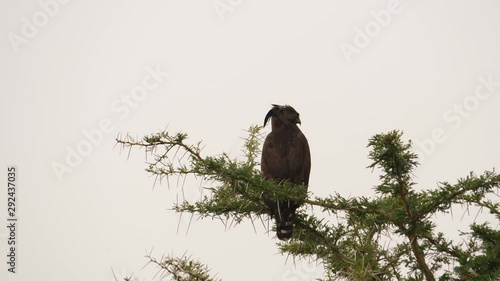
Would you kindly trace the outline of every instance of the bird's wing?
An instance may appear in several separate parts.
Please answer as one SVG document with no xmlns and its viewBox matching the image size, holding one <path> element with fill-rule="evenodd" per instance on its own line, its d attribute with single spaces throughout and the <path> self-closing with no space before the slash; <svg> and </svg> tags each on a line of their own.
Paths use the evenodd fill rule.
<svg viewBox="0 0 500 281">
<path fill-rule="evenodd" d="M 272 137 L 270 133 L 266 138 L 263 145 L 261 159 L 261 171 L 265 178 L 272 178 L 272 174 L 271 176 L 270 173 L 268 163 L 270 151 L 270 145 L 269 145 L 272 140 L 271 139 Z"/>
<path fill-rule="evenodd" d="M 294 184 L 307 186 L 309 181 L 309 176 L 311 165 L 310 153 L 309 148 L 308 142 L 304 135 L 299 130 L 295 136 L 294 144 L 289 147 L 289 150 L 287 162 L 289 166 L 290 174 L 290 179 Z"/>
<path fill-rule="evenodd" d="M 306 138 L 302 133 L 302 136 L 303 140 L 301 141 L 303 149 L 303 158 L 302 179 L 304 185 L 308 187 L 309 182 L 309 178 L 311 167 L 311 158 L 309 146 Z"/>
</svg>

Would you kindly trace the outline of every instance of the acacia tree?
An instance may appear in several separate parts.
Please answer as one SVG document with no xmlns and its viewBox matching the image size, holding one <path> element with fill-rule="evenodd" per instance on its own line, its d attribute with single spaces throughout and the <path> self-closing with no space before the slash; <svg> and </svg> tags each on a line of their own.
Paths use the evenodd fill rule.
<svg viewBox="0 0 500 281">
<path fill-rule="evenodd" d="M 203 155 L 200 142 L 191 144 L 186 133 L 171 134 L 165 130 L 139 139 L 118 136 L 116 140 L 124 149 L 143 148 L 151 156 L 146 171 L 161 180 L 172 176 L 191 175 L 214 181 L 217 186 L 210 188 L 210 193 L 197 202 L 184 201 L 175 204 L 173 209 L 177 212 L 194 214 L 202 218 L 213 217 L 240 223 L 245 220 L 269 219 L 270 212 L 262 199 L 262 193 L 276 201 L 289 199 L 305 203 L 297 212 L 292 240 L 277 243 L 280 252 L 298 258 L 311 258 L 321 263 L 325 270 L 324 280 L 500 280 L 500 231 L 492 228 L 491 224 L 496 226 L 500 220 L 500 206 L 497 202 L 500 178 L 493 169 L 478 176 L 472 172 L 454 183 L 440 182 L 436 188 L 416 191 L 412 172 L 418 165 L 416 154 L 411 149 L 413 143 L 402 141 L 402 132 L 394 131 L 374 136 L 368 141 L 370 169 L 381 169 L 380 181 L 374 188 L 374 196 L 346 198 L 337 193 L 323 198 L 287 183 L 279 183 L 264 179 L 260 172 L 258 160 L 262 138 L 260 134 L 261 127 L 252 126 L 243 148 L 245 156 L 243 160 L 232 159 L 225 153 L 218 156 Z M 461 241 L 448 240 L 443 233 L 438 232 L 431 218 L 438 213 L 449 215 L 453 205 L 460 205 L 467 208 L 475 206 L 489 211 L 496 222 L 478 224 L 472 223 L 469 231 L 462 233 Z M 216 280 L 209 275 L 208 267 L 187 257 L 164 257 L 159 260 L 147 255 L 150 262 L 157 265 L 162 276 L 169 275 L 175 280 Z M 317 206 L 329 216 L 321 216 L 308 210 L 307 206 Z"/>
</svg>

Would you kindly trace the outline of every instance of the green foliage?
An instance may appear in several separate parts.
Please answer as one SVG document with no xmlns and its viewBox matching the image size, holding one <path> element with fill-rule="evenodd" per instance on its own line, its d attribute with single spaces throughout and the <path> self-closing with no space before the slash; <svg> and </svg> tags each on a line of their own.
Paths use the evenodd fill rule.
<svg viewBox="0 0 500 281">
<path fill-rule="evenodd" d="M 486 171 L 480 176 L 471 173 L 454 184 L 441 182 L 436 189 L 415 190 L 412 173 L 418 165 L 417 157 L 411 150 L 411 142 L 404 142 L 400 130 L 373 136 L 367 145 L 370 149 L 369 158 L 372 162 L 368 167 L 381 170 L 380 183 L 374 187 L 374 195 L 368 198 L 364 197 L 345 198 L 338 194 L 333 194 L 325 198 L 316 197 L 310 192 L 306 195 L 303 188 L 296 188 L 291 184 L 262 179 L 257 160 L 261 144 L 260 127 L 252 126 L 243 149 L 245 160 L 230 159 L 227 154 L 216 156 L 201 156 L 201 143 L 193 145 L 187 143 L 187 134 L 181 133 L 173 135 L 163 132 L 145 137 L 140 142 L 128 137 L 116 140 L 126 148 L 141 147 L 154 158 L 148 165 L 147 172 L 161 178 L 182 175 L 192 175 L 216 182 L 218 187 L 211 188 L 211 194 L 196 202 L 183 201 L 173 206 L 175 211 L 196 214 L 202 217 L 213 217 L 227 220 L 231 219 L 238 223 L 246 219 L 268 219 L 268 210 L 262 199 L 263 194 L 274 200 L 290 199 L 303 202 L 305 207 L 298 210 L 293 236 L 290 241 L 277 243 L 281 252 L 299 258 L 312 258 L 321 262 L 325 270 L 324 280 L 500 280 L 500 231 L 483 224 L 472 224 L 470 232 L 462 233 L 463 240 L 459 242 L 447 240 L 444 234 L 436 231 L 436 224 L 430 219 L 438 213 L 449 214 L 453 205 L 486 209 L 497 219 L 496 225 L 500 219 L 500 205 L 489 198 L 497 195 L 500 178 L 494 171 Z M 307 206 L 318 206 L 327 216 L 321 219 L 319 215 L 307 211 Z M 178 267 L 188 272 L 204 267 Z M 174 280 L 212 280 L 208 279 L 178 279 Z"/>
<path fill-rule="evenodd" d="M 158 269 L 158 274 L 161 281 L 164 278 L 170 276 L 173 280 L 178 281 L 218 281 L 221 279 L 216 279 L 210 276 L 208 267 L 198 261 L 193 260 L 192 258 L 187 256 L 177 257 L 164 256 L 159 261 L 150 255 L 145 256 L 149 259 L 149 263 L 155 264 Z"/>
</svg>

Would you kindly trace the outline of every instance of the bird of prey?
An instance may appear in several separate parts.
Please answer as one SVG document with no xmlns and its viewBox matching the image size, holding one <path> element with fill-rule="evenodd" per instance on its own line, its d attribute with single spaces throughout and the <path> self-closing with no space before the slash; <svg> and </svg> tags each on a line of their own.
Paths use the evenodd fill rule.
<svg viewBox="0 0 500 281">
<path fill-rule="evenodd" d="M 296 124 L 301 124 L 298 112 L 292 107 L 288 105 L 274 105 L 264 118 L 264 127 L 271 118 L 272 131 L 267 136 L 263 145 L 261 163 L 261 170 L 264 177 L 268 179 L 273 179 L 280 183 L 287 181 L 293 184 L 303 186 L 307 189 L 311 165 L 311 160 L 308 142 L 306 138 Z M 281 240 L 288 240 L 292 235 L 292 233 L 296 209 L 299 207 L 299 203 L 288 200 L 278 201 L 278 202 L 266 199 L 264 194 L 264 201 L 270 209 L 272 215 L 276 221 L 277 237 Z"/>
</svg>

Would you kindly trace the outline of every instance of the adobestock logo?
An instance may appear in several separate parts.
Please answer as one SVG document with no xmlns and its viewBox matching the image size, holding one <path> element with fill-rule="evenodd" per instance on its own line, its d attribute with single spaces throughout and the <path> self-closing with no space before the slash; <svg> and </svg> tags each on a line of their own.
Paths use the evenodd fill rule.
<svg viewBox="0 0 500 281">
<path fill-rule="evenodd" d="M 218 16 L 221 21 L 225 21 L 225 14 L 229 12 L 233 12 L 234 11 L 236 7 L 240 6 L 242 4 L 243 0 L 216 0 L 212 3 L 214 8 L 214 9 Z"/>
<path fill-rule="evenodd" d="M 63 175 L 71 172 L 82 163 L 83 159 L 91 154 L 94 148 L 100 145 L 104 141 L 104 136 L 112 132 L 115 128 L 115 118 L 103 117 L 95 128 L 88 130 L 82 130 L 83 139 L 78 142 L 73 148 L 69 145 L 65 146 L 66 154 L 64 161 L 53 161 L 51 165 L 54 172 L 60 183 L 63 181 Z M 156 64 L 155 68 L 150 66 L 146 67 L 146 74 L 143 78 L 140 84 L 132 88 L 129 93 L 122 94 L 120 97 L 113 100 L 110 106 L 111 111 L 119 120 L 123 120 L 129 116 L 131 111 L 138 108 L 139 104 L 145 100 L 151 92 L 157 89 L 170 74 L 160 70 L 160 66 Z"/>
<path fill-rule="evenodd" d="M 70 0 L 42 0 L 38 2 L 41 9 L 35 12 L 31 17 L 31 19 L 24 17 L 21 18 L 22 24 L 21 30 L 19 34 L 13 32 L 9 32 L 7 36 L 12 47 L 15 53 L 19 53 L 19 47 L 23 44 L 28 44 L 30 40 L 34 38 L 38 34 L 39 30 L 47 25 L 50 21 L 50 19 L 55 17 L 59 13 L 61 6 L 67 4 Z"/>
<path fill-rule="evenodd" d="M 291 281 L 312 280 L 317 280 L 321 275 L 321 270 L 317 263 L 301 260 L 296 263 L 294 268 L 285 270 L 281 276 L 281 280 L 286 281 Z"/>
<path fill-rule="evenodd" d="M 474 93 L 467 96 L 459 103 L 455 103 L 441 115 L 445 123 L 451 124 L 451 129 L 456 130 L 461 127 L 465 119 L 469 118 L 471 114 L 479 109 L 480 105 L 490 98 L 492 94 L 496 92 L 496 88 L 500 87 L 500 82 L 494 81 L 491 73 L 486 78 L 482 76 L 478 77 L 478 82 L 474 90 Z M 426 158 L 430 157 L 435 152 L 437 147 L 449 139 L 445 129 L 441 127 L 437 127 L 432 130 L 430 136 L 422 140 L 414 140 L 416 152 L 419 156 L 420 163 L 422 164 Z"/>
<path fill-rule="evenodd" d="M 112 267 L 111 269 L 113 277 L 108 280 L 111 281 L 120 281 L 127 280 L 134 281 L 138 281 L 138 279 L 134 277 L 133 278 L 133 274 L 128 274 L 124 267 L 122 267 L 121 272 L 115 272 L 115 271 Z"/>
<path fill-rule="evenodd" d="M 339 46 L 346 60 L 350 64 L 352 61 L 352 56 L 360 54 L 362 50 L 366 48 L 372 41 L 372 39 L 376 38 L 381 32 L 385 28 L 392 22 L 393 16 L 402 12 L 403 8 L 399 0 L 390 0 L 387 5 L 386 9 L 383 9 L 377 12 L 372 10 L 370 13 L 373 19 L 365 23 L 363 28 L 357 27 L 354 28 L 355 33 L 352 44 L 341 42 Z"/>
</svg>

